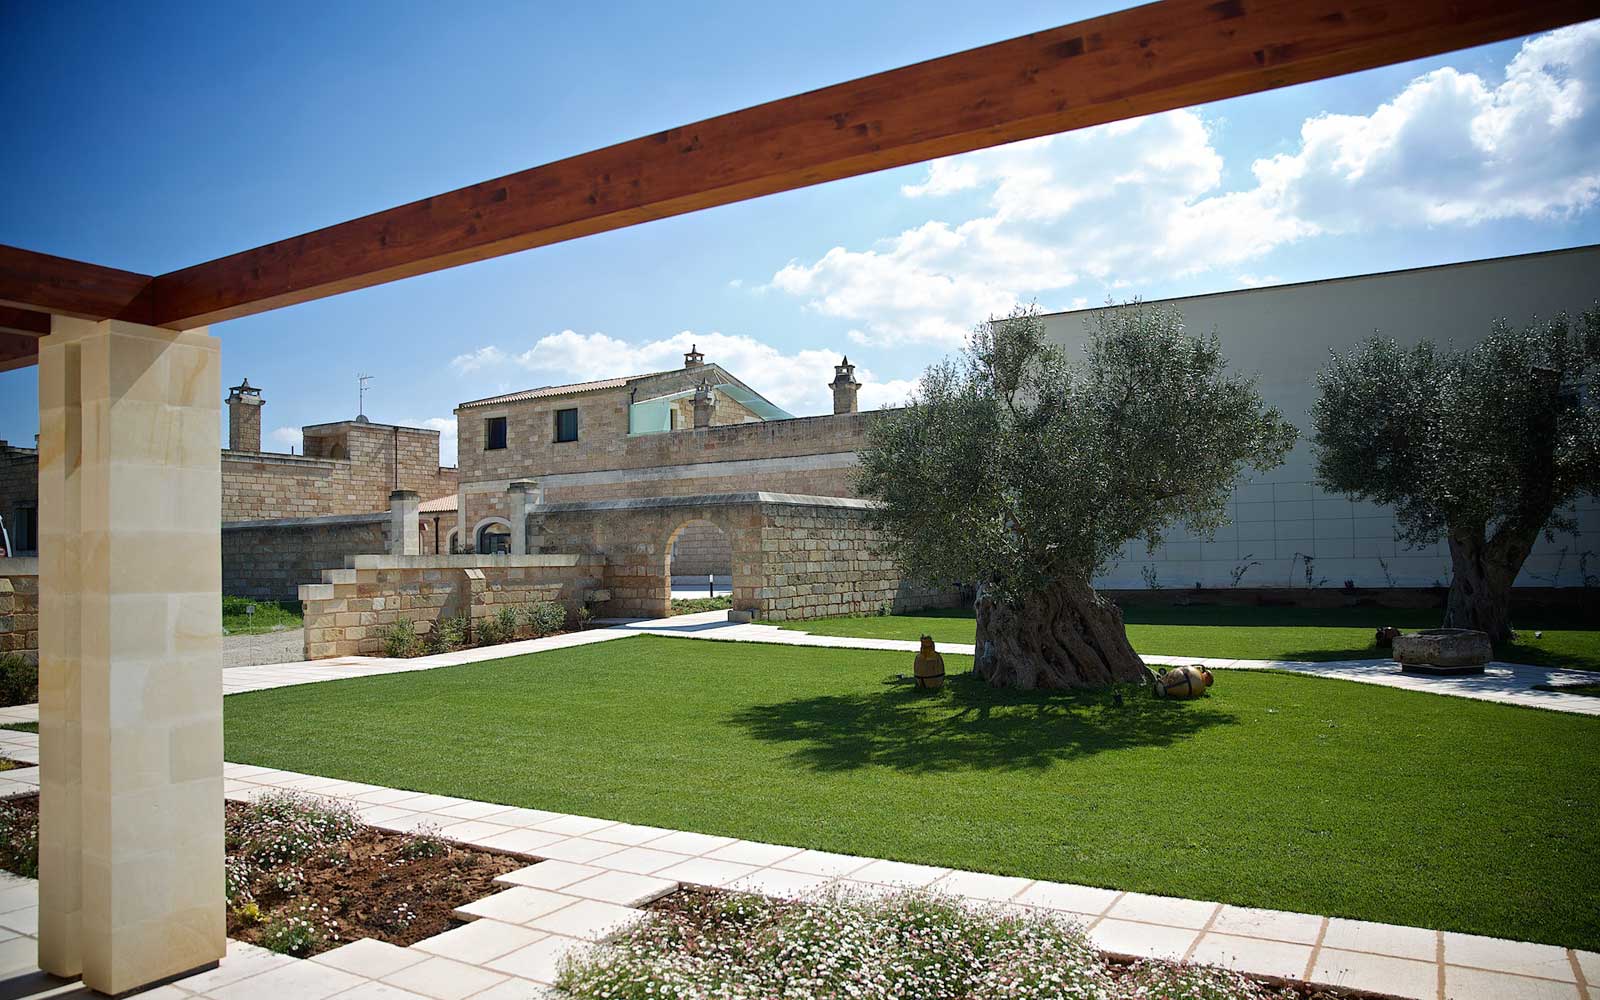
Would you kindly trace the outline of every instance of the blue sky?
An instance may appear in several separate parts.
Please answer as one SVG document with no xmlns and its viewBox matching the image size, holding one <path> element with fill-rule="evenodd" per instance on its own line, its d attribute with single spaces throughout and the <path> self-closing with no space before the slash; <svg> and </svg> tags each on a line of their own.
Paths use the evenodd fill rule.
<svg viewBox="0 0 1600 1000">
<path fill-rule="evenodd" d="M 377 420 L 450 426 L 454 404 L 507 389 L 674 366 L 690 340 L 795 413 L 824 412 L 834 356 L 846 351 L 868 377 L 867 404 L 898 402 L 925 364 L 959 344 L 962 330 L 1019 300 L 1054 308 L 1361 273 L 1600 242 L 1600 24 L 1560 33 L 809 189 L 541 249 L 214 326 L 223 343 L 224 386 L 246 377 L 264 389 L 267 448 L 287 449 L 300 425 L 354 415 L 357 371 L 374 374 L 366 411 Z M 719 112 L 1108 11 L 1121 3 L 696 3 L 613 5 L 358 4 L 30 4 L 0 0 L 0 101 L 11 123 L 0 175 L 0 242 L 150 273 L 172 269 Z M 27 443 L 37 430 L 35 373 L 0 373 L 0 438 Z"/>
</svg>

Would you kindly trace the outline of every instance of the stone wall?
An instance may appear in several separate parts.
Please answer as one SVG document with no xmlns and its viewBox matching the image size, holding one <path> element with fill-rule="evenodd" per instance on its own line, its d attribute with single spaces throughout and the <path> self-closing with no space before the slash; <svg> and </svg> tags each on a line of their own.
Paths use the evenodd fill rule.
<svg viewBox="0 0 1600 1000">
<path fill-rule="evenodd" d="M 365 556 L 348 558 L 345 568 L 323 572 L 323 583 L 303 585 L 298 592 L 304 608 L 306 660 L 349 655 L 384 655 L 383 630 L 397 622 L 409 623 L 416 635 L 428 635 L 441 619 L 466 615 L 475 624 L 508 608 L 518 610 L 543 601 L 558 601 L 567 607 L 570 619 L 580 606 L 606 596 L 598 591 L 600 568 L 594 559 L 585 556 L 556 554 L 527 556 Z"/>
<path fill-rule="evenodd" d="M 726 535 L 711 522 L 696 520 L 683 526 L 671 543 L 671 555 L 670 572 L 672 576 L 705 576 L 709 574 L 724 576 L 731 574 L 732 560 L 731 545 Z"/>
<path fill-rule="evenodd" d="M 959 587 L 926 588 L 902 580 L 895 563 L 881 552 L 882 536 L 867 520 L 870 503 L 855 499 L 748 492 L 727 494 L 542 504 L 529 514 L 529 545 L 535 551 L 582 552 L 604 561 L 603 585 L 610 598 L 596 612 L 605 617 L 662 617 L 670 612 L 668 565 L 672 539 L 691 523 L 708 521 L 723 533 L 731 545 L 732 605 L 767 619 L 781 620 L 876 612 L 886 606 L 896 611 L 959 605 L 964 597 Z"/>
<path fill-rule="evenodd" d="M 415 490 L 426 500 L 457 491 L 456 469 L 439 467 L 439 432 L 430 430 L 349 421 L 304 427 L 305 455 L 223 451 L 223 521 L 366 513 L 387 509 L 389 493 L 395 489 Z"/>
<path fill-rule="evenodd" d="M 31 662 L 37 662 L 39 646 L 38 625 L 38 560 L 33 558 L 0 559 L 0 655 L 19 654 Z"/>
<path fill-rule="evenodd" d="M 323 571 L 345 567 L 347 558 L 357 555 L 385 553 L 390 514 L 385 513 L 231 522 L 222 525 L 222 585 L 224 594 L 263 600 L 295 601 L 301 586 L 322 580 Z"/>
<path fill-rule="evenodd" d="M 27 524 L 36 519 L 38 506 L 38 458 L 36 449 L 13 446 L 0 440 L 0 513 L 11 536 L 14 548 L 20 552 L 37 551 L 37 539 L 25 537 Z"/>
</svg>

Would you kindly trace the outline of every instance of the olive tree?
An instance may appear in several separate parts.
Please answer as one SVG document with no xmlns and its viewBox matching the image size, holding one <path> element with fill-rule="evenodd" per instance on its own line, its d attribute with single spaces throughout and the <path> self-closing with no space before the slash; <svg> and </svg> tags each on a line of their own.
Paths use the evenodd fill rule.
<svg viewBox="0 0 1600 1000">
<path fill-rule="evenodd" d="M 1265 469 L 1279 464 L 1295 440 L 1295 430 L 1257 395 L 1252 379 L 1228 373 L 1216 338 L 1187 336 L 1179 312 L 1135 303 L 1100 312 L 1084 357 L 1074 359 L 1047 341 L 1036 308 L 979 325 L 962 354 L 928 368 L 906 408 L 888 413 L 872 425 L 857 477 L 861 495 L 881 501 L 875 516 L 889 540 L 888 547 L 909 577 L 930 581 L 960 581 L 978 584 L 976 671 L 993 684 L 1026 688 L 1082 687 L 1145 680 L 1148 674 L 1128 641 L 1119 608 L 1093 590 L 1090 582 L 1130 540 L 1155 547 L 1176 521 L 1205 533 L 1222 524 L 1233 484 L 1247 465 Z"/>
<path fill-rule="evenodd" d="M 1312 417 L 1319 486 L 1394 507 L 1400 540 L 1413 547 L 1446 540 L 1453 568 L 1443 624 L 1486 631 L 1496 642 L 1511 639 L 1510 590 L 1538 536 L 1577 527 L 1561 510 L 1580 494 L 1600 490 L 1600 413 L 1592 380 L 1600 361 L 1600 308 L 1571 321 L 1565 314 L 1516 330 L 1502 319 L 1480 343 L 1456 351 L 1427 342 L 1408 348 L 1378 337 L 1348 354 L 1335 353 L 1322 375 Z"/>
</svg>

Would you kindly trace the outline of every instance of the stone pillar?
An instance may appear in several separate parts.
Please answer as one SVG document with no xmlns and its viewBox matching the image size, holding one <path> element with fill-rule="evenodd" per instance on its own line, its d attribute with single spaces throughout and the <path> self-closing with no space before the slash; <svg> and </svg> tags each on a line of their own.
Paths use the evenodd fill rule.
<svg viewBox="0 0 1600 1000">
<path fill-rule="evenodd" d="M 833 394 L 833 414 L 858 413 L 858 392 L 860 384 L 854 377 L 855 366 L 849 363 L 846 355 L 836 367 L 835 379 L 829 384 Z"/>
<path fill-rule="evenodd" d="M 715 407 L 715 392 L 709 383 L 703 381 L 696 386 L 693 402 L 693 419 L 695 428 L 704 428 L 712 425 Z"/>
<path fill-rule="evenodd" d="M 417 492 L 409 490 L 396 490 L 390 493 L 390 524 L 388 551 L 390 555 L 419 555 L 421 551 L 419 517 L 420 496 Z"/>
<path fill-rule="evenodd" d="M 202 329 L 182 333 L 117 321 L 57 319 L 40 343 L 40 699 L 41 789 L 39 963 L 47 973 L 81 977 L 89 988 L 115 995 L 216 963 L 225 953 L 220 586 L 219 344 Z"/>
<path fill-rule="evenodd" d="M 231 450 L 255 452 L 261 451 L 261 408 L 264 402 L 258 388 L 250 386 L 246 377 L 240 385 L 230 388 L 227 400 L 229 411 L 229 446 Z"/>
<path fill-rule="evenodd" d="M 528 541 L 527 526 L 530 507 L 537 502 L 537 484 L 529 481 L 515 481 L 508 484 L 508 499 L 509 519 L 511 523 L 511 554 L 522 555 L 528 553 Z"/>
</svg>

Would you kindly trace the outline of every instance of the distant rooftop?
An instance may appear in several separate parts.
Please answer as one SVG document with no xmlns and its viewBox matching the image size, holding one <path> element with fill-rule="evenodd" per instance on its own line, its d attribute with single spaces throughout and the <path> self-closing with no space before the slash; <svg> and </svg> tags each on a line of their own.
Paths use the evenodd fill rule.
<svg viewBox="0 0 1600 1000">
<path fill-rule="evenodd" d="M 637 380 L 669 372 L 654 372 L 639 375 L 533 388 L 462 403 L 457 409 L 461 409 L 519 402 L 533 399 L 590 392 L 605 389 L 622 387 Z"/>
</svg>

